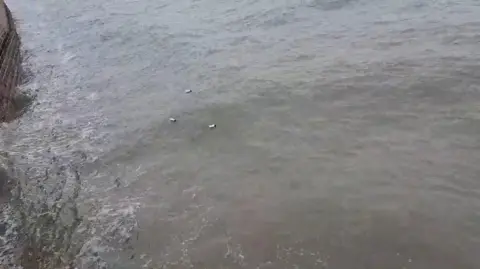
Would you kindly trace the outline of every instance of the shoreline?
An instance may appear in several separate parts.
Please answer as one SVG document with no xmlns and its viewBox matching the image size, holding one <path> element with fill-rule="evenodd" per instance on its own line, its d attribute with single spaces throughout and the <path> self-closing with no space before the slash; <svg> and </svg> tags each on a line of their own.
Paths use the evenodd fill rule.
<svg viewBox="0 0 480 269">
<path fill-rule="evenodd" d="M 20 40 L 12 14 L 4 1 L 0 0 L 0 122 L 8 122 L 13 120 L 20 115 L 18 107 L 21 105 L 21 100 L 17 100 L 18 94 L 17 87 L 20 83 L 22 77 Z M 16 236 L 14 232 L 18 227 L 14 224 L 10 223 L 9 219 L 13 212 L 10 205 L 11 193 L 14 183 L 10 174 L 11 165 L 7 152 L 0 152 L 2 161 L 0 168 L 0 246 L 0 269 L 7 268 L 18 268 L 17 260 L 21 255 L 21 248 L 17 248 Z"/>
</svg>

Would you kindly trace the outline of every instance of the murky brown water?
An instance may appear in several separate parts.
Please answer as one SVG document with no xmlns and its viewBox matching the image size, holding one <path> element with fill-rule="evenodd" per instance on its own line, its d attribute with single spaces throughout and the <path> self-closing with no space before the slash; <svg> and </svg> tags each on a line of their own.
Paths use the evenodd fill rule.
<svg viewBox="0 0 480 269">
<path fill-rule="evenodd" d="M 112 222 L 130 226 L 119 234 L 132 238 L 133 249 L 112 249 L 102 254 L 115 268 L 137 268 L 144 264 L 166 268 L 437 268 L 480 268 L 480 71 L 480 5 L 476 0 L 452 1 L 349 1 L 345 0 L 279 1 L 258 0 L 246 1 L 181 0 L 177 1 L 45 1 L 8 1 L 19 20 L 24 44 L 30 55 L 28 62 L 36 77 L 25 88 L 38 91 L 38 104 L 25 117 L 3 129 L 4 147 L 18 157 L 20 166 L 40 165 L 54 154 L 67 157 L 85 152 L 88 157 L 84 173 L 90 181 L 85 186 L 85 204 L 101 208 L 99 229 L 109 229 Z"/>
</svg>

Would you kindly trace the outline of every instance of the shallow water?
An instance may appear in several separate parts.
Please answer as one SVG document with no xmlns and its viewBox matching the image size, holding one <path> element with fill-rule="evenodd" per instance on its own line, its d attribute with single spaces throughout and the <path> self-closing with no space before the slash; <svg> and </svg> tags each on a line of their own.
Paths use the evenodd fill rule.
<svg viewBox="0 0 480 269">
<path fill-rule="evenodd" d="M 141 265 L 176 268 L 480 268 L 480 108 L 480 5 L 475 1 L 375 1 L 352 0 L 270 1 L 266 0 L 236 1 L 189 0 L 169 1 L 59 1 L 8 1 L 17 19 L 34 78 L 23 88 L 38 92 L 37 104 L 24 117 L 2 129 L 3 147 L 17 158 L 17 166 L 25 168 L 47 165 L 52 156 L 84 159 L 84 204 L 98 208 L 98 229 L 111 232 L 112 224 L 126 226 L 114 236 L 132 237 L 132 248 L 122 249 L 110 242 L 101 242 L 110 251 L 100 254 L 115 268 L 137 268 Z"/>
</svg>

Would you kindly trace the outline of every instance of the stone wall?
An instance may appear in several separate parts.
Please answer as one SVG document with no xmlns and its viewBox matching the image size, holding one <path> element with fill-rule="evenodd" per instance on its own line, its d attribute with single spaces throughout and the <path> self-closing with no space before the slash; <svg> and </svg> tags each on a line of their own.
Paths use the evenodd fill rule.
<svg viewBox="0 0 480 269">
<path fill-rule="evenodd" d="M 0 8 L 0 27 L 1 29 L 5 29 L 8 28 L 8 21 L 7 17 L 6 10 L 2 8 L 1 10 Z M 4 1 L 2 0 L 0 0 L 0 6 L 4 7 Z"/>
<path fill-rule="evenodd" d="M 2 0 L 1 0 L 0 7 L 0 121 L 6 121 L 11 120 L 14 116 L 14 105 L 13 101 L 16 87 L 20 81 L 21 66 L 20 55 L 20 40 L 15 28 L 14 20 L 8 8 Z"/>
</svg>

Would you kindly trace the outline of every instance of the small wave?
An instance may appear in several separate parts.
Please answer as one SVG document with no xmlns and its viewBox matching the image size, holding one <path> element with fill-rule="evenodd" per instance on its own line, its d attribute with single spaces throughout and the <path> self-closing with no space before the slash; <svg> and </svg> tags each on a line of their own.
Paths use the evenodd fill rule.
<svg viewBox="0 0 480 269">
<path fill-rule="evenodd" d="M 316 8 L 324 10 L 337 10 L 353 4 L 353 3 L 359 1 L 357 0 L 312 0 L 307 3 L 307 6 Z"/>
<path fill-rule="evenodd" d="M 55 158 L 49 168 L 32 171 L 28 174 L 12 166 L 13 162 L 7 157 L 2 161 L 8 169 L 10 178 L 15 178 L 15 183 L 11 188 L 12 195 L 9 204 L 3 204 L 0 216 L 0 240 L 2 244 L 0 251 L 0 264 L 14 268 L 21 266 L 26 269 L 33 268 L 51 269 L 66 266 L 75 266 L 79 268 L 107 268 L 107 263 L 100 254 L 128 247 L 138 225 L 135 219 L 135 214 L 141 203 L 126 199 L 110 203 L 108 199 L 89 201 L 92 205 L 102 205 L 85 210 L 86 201 L 82 200 L 81 193 L 86 183 L 79 173 L 79 166 L 71 163 L 67 165 L 61 164 L 61 158 Z"/>
</svg>

